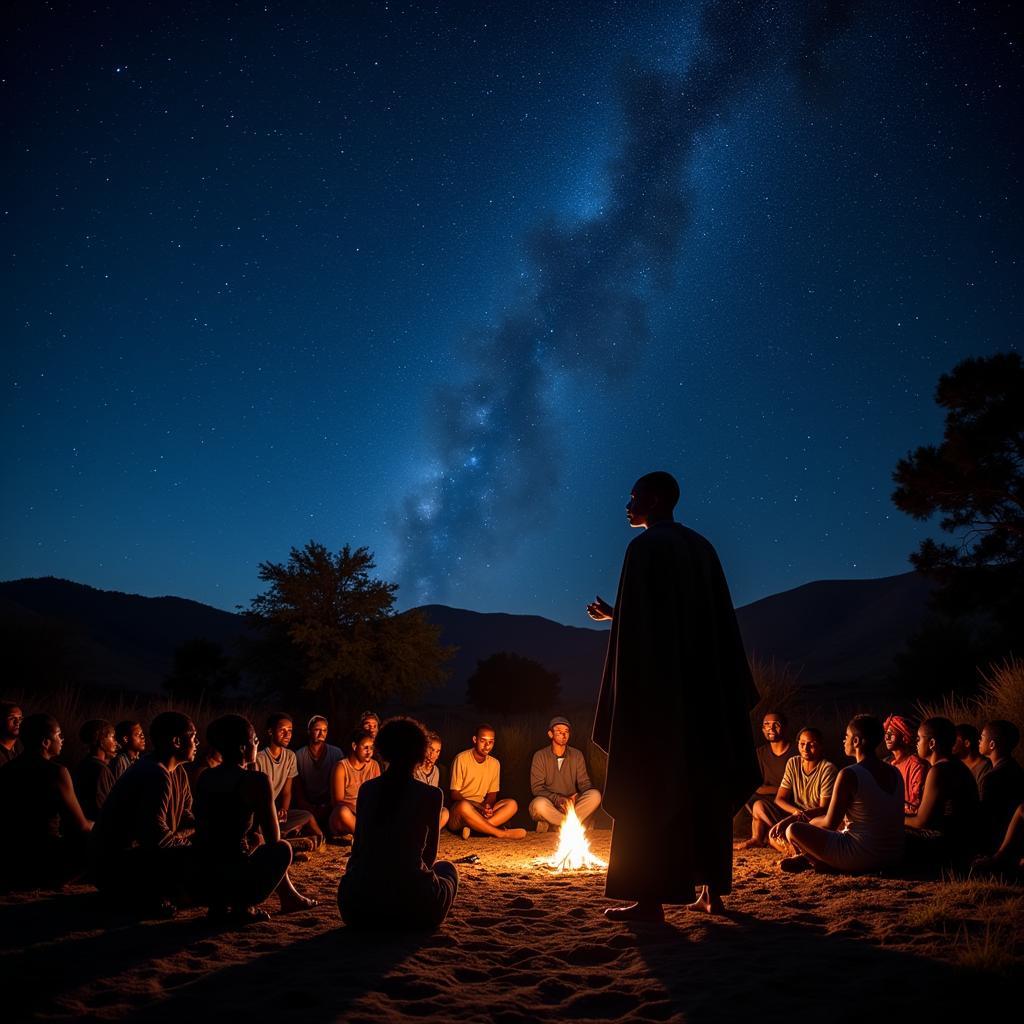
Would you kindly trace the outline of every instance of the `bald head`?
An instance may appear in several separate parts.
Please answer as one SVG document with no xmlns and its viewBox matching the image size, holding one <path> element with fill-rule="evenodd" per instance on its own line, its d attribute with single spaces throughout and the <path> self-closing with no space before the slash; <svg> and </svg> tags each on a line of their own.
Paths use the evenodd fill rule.
<svg viewBox="0 0 1024 1024">
<path fill-rule="evenodd" d="M 627 517 L 632 527 L 646 527 L 653 523 L 673 519 L 672 513 L 680 497 L 679 485 L 672 475 L 663 471 L 657 471 L 645 475 L 638 479 L 632 488 L 631 497 L 627 510 Z"/>
</svg>

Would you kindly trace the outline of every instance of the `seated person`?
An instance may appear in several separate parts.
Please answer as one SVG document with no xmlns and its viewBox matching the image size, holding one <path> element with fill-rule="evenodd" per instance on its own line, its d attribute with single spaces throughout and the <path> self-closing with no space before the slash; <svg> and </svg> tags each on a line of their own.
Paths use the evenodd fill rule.
<svg viewBox="0 0 1024 1024">
<path fill-rule="evenodd" d="M 907 858 L 914 863 L 949 863 L 956 867 L 965 866 L 979 847 L 979 806 L 978 789 L 972 773 L 963 763 L 951 756 L 956 735 L 953 723 L 942 717 L 933 717 L 922 722 L 917 731 L 917 753 L 931 765 L 925 779 L 921 804 L 916 815 L 906 818 Z"/>
<path fill-rule="evenodd" d="M 762 730 L 766 743 L 758 747 L 756 751 L 762 778 L 762 783 L 745 806 L 751 817 L 751 837 L 737 845 L 738 850 L 766 846 L 769 826 L 762 817 L 754 816 L 753 805 L 759 799 L 773 803 L 783 779 L 787 763 L 793 755 L 791 742 L 786 734 L 786 719 L 781 713 L 768 711 L 763 717 Z"/>
<path fill-rule="evenodd" d="M 19 737 L 23 715 L 21 707 L 12 701 L 5 700 L 0 702 L 0 768 L 8 763 L 20 754 L 23 748 Z"/>
<path fill-rule="evenodd" d="M 855 874 L 871 872 L 895 863 L 902 857 L 904 846 L 904 784 L 902 776 L 894 767 L 879 760 L 876 751 L 884 736 L 883 724 L 873 716 L 857 715 L 847 725 L 844 741 L 844 753 L 856 762 L 838 772 L 827 812 L 819 825 L 794 820 L 788 827 L 786 837 L 797 853 L 779 863 L 782 870 L 792 872 L 811 867 Z"/>
<path fill-rule="evenodd" d="M 980 733 L 975 726 L 966 723 L 956 726 L 956 734 L 957 738 L 953 750 L 953 756 L 959 759 L 972 771 L 980 790 L 981 778 L 991 770 L 992 764 L 990 760 L 979 753 Z"/>
<path fill-rule="evenodd" d="M 414 779 L 414 770 L 426 759 L 427 733 L 421 724 L 405 717 L 386 721 L 377 738 L 379 753 L 388 766 L 383 775 L 360 786 L 357 803 L 357 825 L 350 859 L 338 887 L 338 907 L 342 918 L 349 927 L 410 928 L 434 928 L 443 922 L 453 903 L 459 882 L 456 867 L 447 861 L 437 861 L 442 794 L 439 788 Z"/>
<path fill-rule="evenodd" d="M 905 800 L 905 815 L 912 816 L 918 812 L 922 796 L 924 779 L 928 769 L 928 763 L 916 754 L 916 728 L 905 718 L 892 714 L 884 721 L 884 737 L 885 745 L 890 754 L 889 763 L 899 771 L 904 782 Z"/>
<path fill-rule="evenodd" d="M 427 731 L 428 742 L 423 762 L 415 768 L 413 774 L 416 780 L 440 789 L 440 770 L 437 763 L 442 747 L 440 736 L 436 732 Z M 446 825 L 449 818 L 449 811 L 443 805 L 440 812 L 439 826 L 442 830 Z"/>
<path fill-rule="evenodd" d="M 1024 879 L 1024 802 L 1015 811 L 1000 845 L 993 855 L 977 857 L 971 866 L 972 873 L 981 874 L 1004 874 L 1019 881 Z"/>
<path fill-rule="evenodd" d="M 63 885 L 84 873 L 87 861 L 87 836 L 94 823 L 85 817 L 75 793 L 70 773 L 56 761 L 63 747 L 63 738 L 58 721 L 48 714 L 33 714 L 20 722 L 21 755 L 0 770 L 0 885 L 33 886 Z"/>
<path fill-rule="evenodd" d="M 211 768 L 219 766 L 223 760 L 221 754 L 207 743 L 201 749 L 189 769 L 190 784 L 194 794 L 199 780 L 204 773 Z"/>
<path fill-rule="evenodd" d="M 329 826 L 332 835 L 354 835 L 356 827 L 356 810 L 358 793 L 362 784 L 381 775 L 380 765 L 374 758 L 374 738 L 369 731 L 361 727 L 356 729 L 349 739 L 349 754 L 335 765 L 331 783 L 332 805 Z"/>
<path fill-rule="evenodd" d="M 307 723 L 308 744 L 296 752 L 298 778 L 294 795 L 298 808 L 311 811 L 322 829 L 327 829 L 333 805 L 331 797 L 331 783 L 335 766 L 344 758 L 344 753 L 339 747 L 327 743 L 328 721 L 323 715 L 314 715 Z"/>
<path fill-rule="evenodd" d="M 312 839 L 314 848 L 319 847 L 323 840 L 323 834 L 313 814 L 308 810 L 292 807 L 293 781 L 298 775 L 296 754 L 288 748 L 293 734 L 293 722 L 289 715 L 280 712 L 269 715 L 265 729 L 265 745 L 256 755 L 256 767 L 270 778 L 278 813 L 280 831 L 285 838 L 308 834 Z"/>
<path fill-rule="evenodd" d="M 501 828 L 518 810 L 516 800 L 508 798 L 499 801 L 500 777 L 500 764 L 490 753 L 495 744 L 495 729 L 491 726 L 482 724 L 475 730 L 472 747 L 458 754 L 453 761 L 450 776 L 450 808 L 449 829 L 468 839 L 472 831 L 503 839 L 520 839 L 526 837 L 526 830 L 521 828 Z"/>
<path fill-rule="evenodd" d="M 793 853 L 785 838 L 787 826 L 793 821 L 810 821 L 824 814 L 830 802 L 837 771 L 836 766 L 823 758 L 823 745 L 821 733 L 816 728 L 806 727 L 798 734 L 797 747 L 799 753 L 788 760 L 781 784 L 773 802 L 759 799 L 753 803 L 753 816 L 768 827 L 768 841 L 781 852 Z"/>
<path fill-rule="evenodd" d="M 986 852 L 996 850 L 1018 805 L 1024 801 L 1024 770 L 1012 755 L 1019 741 L 1020 735 L 1016 726 L 1005 720 L 995 720 L 987 723 L 982 730 L 979 745 L 979 752 L 991 761 L 992 769 L 981 777 L 979 788 L 983 826 L 986 831 L 984 847 Z"/>
<path fill-rule="evenodd" d="M 146 742 L 144 730 L 140 722 L 129 720 L 118 722 L 115 728 L 115 736 L 118 746 L 118 752 L 110 764 L 111 773 L 115 782 L 130 767 L 134 764 L 145 750 Z"/>
<path fill-rule="evenodd" d="M 583 753 L 579 749 L 570 747 L 571 725 L 566 718 L 558 716 L 550 720 L 547 735 L 551 743 L 533 754 L 530 776 L 532 798 L 529 808 L 530 817 L 537 822 L 537 832 L 545 832 L 549 826 L 560 827 L 565 819 L 569 805 L 573 805 L 578 819 L 582 823 L 596 811 L 601 802 L 601 793 L 593 785 L 589 777 Z"/>
<path fill-rule="evenodd" d="M 169 711 L 156 715 L 151 725 L 152 755 L 140 759 L 121 777 L 104 805 L 94 835 L 95 872 L 98 889 L 114 901 L 144 915 L 173 916 L 178 903 L 189 900 L 192 865 L 190 842 L 193 829 L 192 796 L 185 767 L 195 758 L 197 743 L 195 726 L 185 714 Z"/>
<path fill-rule="evenodd" d="M 364 711 L 360 718 L 360 728 L 369 733 L 374 742 L 381 726 L 381 720 L 378 714 L 372 711 Z M 373 756 L 374 761 L 381 766 L 381 759 L 375 752 Z"/>
<path fill-rule="evenodd" d="M 269 914 L 255 908 L 276 891 L 282 913 L 311 908 L 318 902 L 299 894 L 287 873 L 293 857 L 290 845 L 281 839 L 277 811 L 268 775 L 253 770 L 259 741 L 249 720 L 237 715 L 225 715 L 212 722 L 207 731 L 208 746 L 220 755 L 221 761 L 203 773 L 195 792 L 195 888 L 200 901 L 208 905 L 210 918 L 218 921 L 240 923 L 269 918 Z M 264 841 L 250 849 L 246 838 L 257 828 Z"/>
<path fill-rule="evenodd" d="M 87 818 L 98 821 L 100 811 L 115 781 L 109 766 L 117 753 L 114 725 L 104 720 L 89 720 L 80 728 L 79 739 L 87 746 L 87 754 L 75 769 L 72 777 L 79 802 Z"/>
</svg>

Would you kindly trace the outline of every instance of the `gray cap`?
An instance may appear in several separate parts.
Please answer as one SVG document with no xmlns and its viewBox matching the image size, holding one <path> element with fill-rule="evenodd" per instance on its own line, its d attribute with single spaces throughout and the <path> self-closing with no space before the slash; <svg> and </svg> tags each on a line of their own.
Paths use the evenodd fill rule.
<svg viewBox="0 0 1024 1024">
<path fill-rule="evenodd" d="M 548 731 L 552 730 L 557 725 L 564 725 L 571 729 L 571 724 L 565 717 L 557 716 L 550 720 L 548 727 Z"/>
</svg>

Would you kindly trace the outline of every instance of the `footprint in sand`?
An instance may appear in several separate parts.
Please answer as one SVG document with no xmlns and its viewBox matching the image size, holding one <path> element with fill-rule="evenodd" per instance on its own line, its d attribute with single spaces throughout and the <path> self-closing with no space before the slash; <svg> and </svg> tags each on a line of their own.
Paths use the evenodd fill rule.
<svg viewBox="0 0 1024 1024">
<path fill-rule="evenodd" d="M 538 984 L 537 989 L 538 993 L 544 997 L 546 1001 L 553 1003 L 563 1001 L 576 990 L 560 981 L 548 978 L 542 981 Z"/>
<path fill-rule="evenodd" d="M 493 979 L 493 975 L 489 972 L 484 971 L 473 968 L 460 966 L 453 971 L 454 978 L 461 983 L 468 984 L 482 983 Z"/>
<path fill-rule="evenodd" d="M 570 1019 L 598 1018 L 604 1020 L 610 1020 L 625 1017 L 640 1006 L 639 998 L 623 992 L 592 992 L 583 994 L 572 1000 L 559 1011 L 561 1015 Z"/>
<path fill-rule="evenodd" d="M 513 966 L 533 957 L 539 955 L 539 951 L 533 948 L 527 947 L 518 947 L 511 950 L 504 958 L 504 962 L 509 966 Z M 464 949 L 466 944 L 462 943 Z"/>
<path fill-rule="evenodd" d="M 378 986 L 379 991 L 394 999 L 403 1000 L 414 1000 L 429 999 L 441 994 L 441 989 L 435 984 L 411 978 L 394 977 L 396 978 L 385 978 Z"/>
<path fill-rule="evenodd" d="M 509 901 L 508 906 L 515 908 L 529 909 L 534 907 L 534 901 L 525 896 L 517 896 Z"/>
<path fill-rule="evenodd" d="M 599 945 L 583 944 L 563 953 L 554 954 L 563 962 L 576 966 L 597 966 L 607 964 L 619 958 L 621 951 L 611 948 L 607 945 Z"/>
</svg>

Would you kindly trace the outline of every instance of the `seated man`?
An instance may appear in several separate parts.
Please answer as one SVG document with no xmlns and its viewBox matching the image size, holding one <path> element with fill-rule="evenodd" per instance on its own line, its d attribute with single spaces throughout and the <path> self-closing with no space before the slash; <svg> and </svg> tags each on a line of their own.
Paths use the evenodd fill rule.
<svg viewBox="0 0 1024 1024">
<path fill-rule="evenodd" d="M 1024 770 L 1012 755 L 1020 739 L 1019 729 L 1010 722 L 1005 720 L 995 720 L 987 723 L 982 730 L 979 745 L 979 752 L 992 762 L 992 769 L 981 777 L 979 786 L 983 824 L 986 831 L 984 847 L 986 852 L 993 851 L 999 846 L 1017 806 L 1024 801 Z"/>
<path fill-rule="evenodd" d="M 19 738 L 21 724 L 23 720 L 23 714 L 20 706 L 13 702 L 5 700 L 0 702 L 0 768 L 8 763 L 20 754 L 23 748 Z"/>
<path fill-rule="evenodd" d="M 457 755 L 453 761 L 449 783 L 450 807 L 449 829 L 467 839 L 472 831 L 503 839 L 520 839 L 526 837 L 526 830 L 521 828 L 507 829 L 500 827 L 514 816 L 518 808 L 514 799 L 498 799 L 500 784 L 500 764 L 490 753 L 495 743 L 495 729 L 489 725 L 479 725 L 473 737 L 473 746 Z"/>
<path fill-rule="evenodd" d="M 144 731 L 140 722 L 129 720 L 118 722 L 115 728 L 115 736 L 118 745 L 119 751 L 110 764 L 110 769 L 115 782 L 134 764 L 145 750 L 146 740 Z"/>
<path fill-rule="evenodd" d="M 293 722 L 289 715 L 279 712 L 269 715 L 265 729 L 265 745 L 257 754 L 256 767 L 270 778 L 279 820 L 281 835 L 285 838 L 308 834 L 312 839 L 314 849 L 323 843 L 323 833 L 314 816 L 310 811 L 292 807 L 293 781 L 298 775 L 296 754 L 288 748 L 293 734 Z"/>
<path fill-rule="evenodd" d="M 786 735 L 786 719 L 780 712 L 765 712 L 762 723 L 762 730 L 766 743 L 758 747 L 756 752 L 762 779 L 761 784 L 746 805 L 746 810 L 751 814 L 751 837 L 737 845 L 737 849 L 747 849 L 767 846 L 768 826 L 763 817 L 754 816 L 754 804 L 759 799 L 772 803 L 782 783 L 787 763 L 792 756 L 792 743 Z"/>
<path fill-rule="evenodd" d="M 97 821 L 102 807 L 115 781 L 109 766 L 116 754 L 116 743 L 114 725 L 104 720 L 89 720 L 80 728 L 79 739 L 87 746 L 87 754 L 74 770 L 73 778 L 76 794 L 83 811 L 90 820 Z"/>
<path fill-rule="evenodd" d="M 173 916 L 177 904 L 189 898 L 192 874 L 190 842 L 194 824 L 191 790 L 185 768 L 195 757 L 197 746 L 196 727 L 186 715 L 168 710 L 156 716 L 151 725 L 152 755 L 138 760 L 116 784 L 102 810 L 95 832 L 95 868 L 97 887 L 112 900 L 144 915 Z"/>
<path fill-rule="evenodd" d="M 922 722 L 917 731 L 917 754 L 929 762 L 920 807 L 916 814 L 906 818 L 908 859 L 917 863 L 945 863 L 964 868 L 979 847 L 979 807 L 978 790 L 973 775 L 963 763 L 951 756 L 956 734 L 953 723 L 943 717 L 933 717 Z"/>
<path fill-rule="evenodd" d="M 349 742 L 349 754 L 335 765 L 331 787 L 333 805 L 329 821 L 331 835 L 354 835 L 356 824 L 356 809 L 358 793 L 362 784 L 381 775 L 380 765 L 374 758 L 374 737 L 368 730 L 360 727 L 351 736 Z"/>
<path fill-rule="evenodd" d="M 980 734 L 977 728 L 970 724 L 965 723 L 956 726 L 956 739 L 953 749 L 953 756 L 962 761 L 972 772 L 979 786 L 980 793 L 981 778 L 991 770 L 992 764 L 990 760 L 979 753 Z"/>
<path fill-rule="evenodd" d="M 21 755 L 0 771 L 0 885 L 61 885 L 83 874 L 87 860 L 87 836 L 94 823 L 85 817 L 75 794 L 71 776 L 56 760 L 63 746 L 63 738 L 58 721 L 46 713 L 27 716 L 20 724 Z"/>
<path fill-rule="evenodd" d="M 768 838 L 771 845 L 780 851 L 789 854 L 792 850 L 785 837 L 787 826 L 794 821 L 812 821 L 825 813 L 830 802 L 837 771 L 836 766 L 823 758 L 823 745 L 821 733 L 817 729 L 808 727 L 799 732 L 797 744 L 798 754 L 788 760 L 781 784 L 774 801 L 756 800 L 753 806 L 754 816 L 768 827 Z"/>
<path fill-rule="evenodd" d="M 322 829 L 326 830 L 333 806 L 331 795 L 331 783 L 335 767 L 345 756 L 341 748 L 327 743 L 328 721 L 323 715 L 314 715 L 307 723 L 308 744 L 296 752 L 298 779 L 294 795 L 297 806 L 312 813 Z"/>
<path fill-rule="evenodd" d="M 436 732 L 428 731 L 427 735 L 428 741 L 424 761 L 414 769 L 413 776 L 416 780 L 440 789 L 440 770 L 437 763 L 442 747 L 440 736 Z M 449 819 L 449 810 L 442 805 L 439 817 L 439 828 L 443 830 Z"/>
<path fill-rule="evenodd" d="M 533 754 L 530 776 L 532 798 L 529 808 L 530 817 L 537 822 L 537 832 L 546 832 L 549 826 L 562 827 L 569 806 L 573 805 L 578 818 L 582 823 L 596 811 L 601 802 L 601 793 L 593 785 L 588 774 L 584 756 L 580 750 L 569 746 L 571 726 L 565 717 L 555 717 L 549 723 L 547 734 L 551 743 Z"/>
<path fill-rule="evenodd" d="M 875 871 L 898 862 L 904 850 L 904 786 L 902 777 L 896 769 L 878 759 L 876 750 L 883 740 L 884 730 L 881 722 L 873 716 L 857 715 L 848 724 L 844 739 L 844 753 L 856 762 L 838 773 L 828 810 L 819 825 L 794 820 L 788 827 L 786 837 L 797 852 L 796 856 L 785 858 L 780 864 L 781 871 L 794 872 L 811 867 L 858 874 Z"/>
<path fill-rule="evenodd" d="M 360 728 L 369 733 L 370 737 L 375 743 L 381 724 L 381 720 L 378 714 L 369 710 L 363 712 L 360 718 Z M 382 766 L 382 761 L 374 750 L 373 759 L 379 766 Z"/>
<path fill-rule="evenodd" d="M 916 730 L 906 718 L 892 714 L 884 722 L 884 743 L 890 755 L 889 762 L 899 771 L 904 782 L 905 802 L 905 815 L 912 816 L 917 813 L 921 800 L 924 780 L 929 764 L 916 754 Z"/>
</svg>

